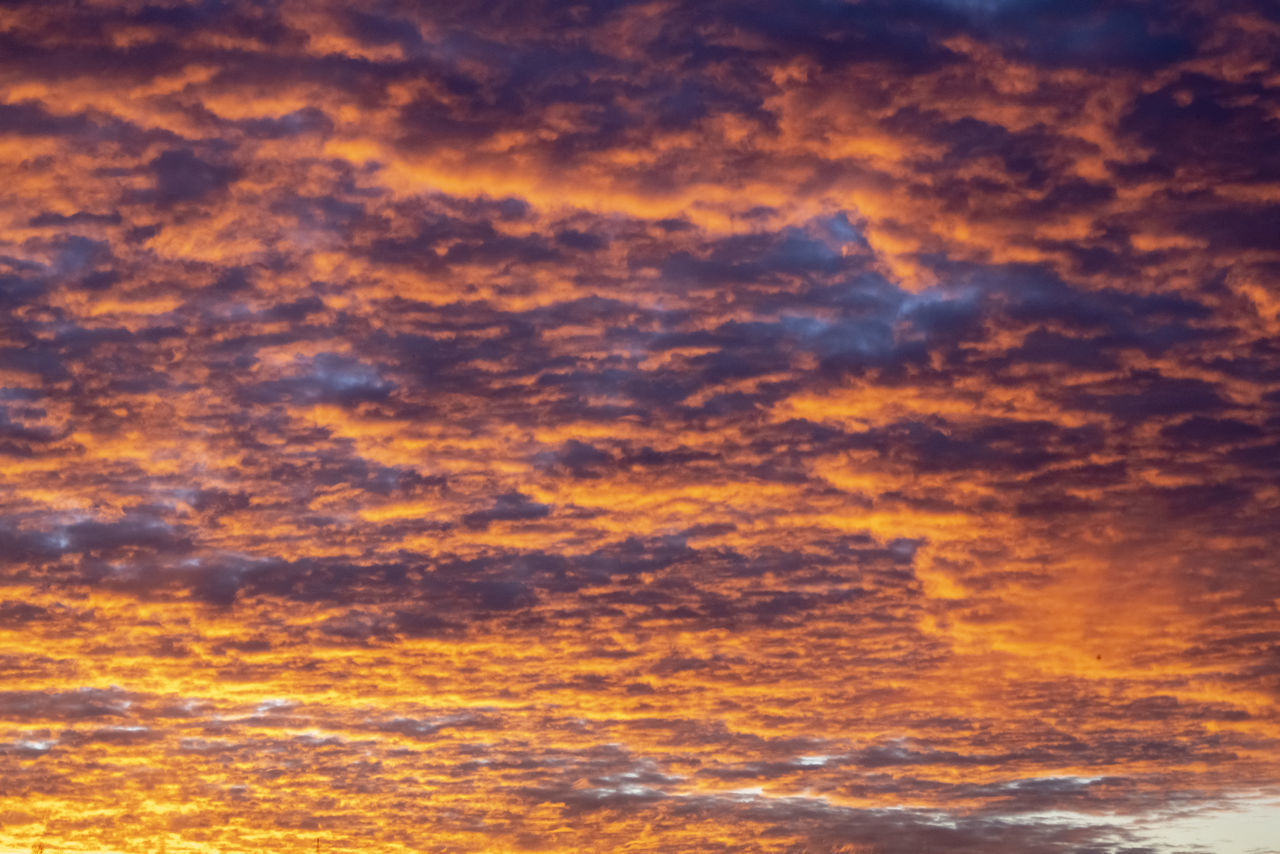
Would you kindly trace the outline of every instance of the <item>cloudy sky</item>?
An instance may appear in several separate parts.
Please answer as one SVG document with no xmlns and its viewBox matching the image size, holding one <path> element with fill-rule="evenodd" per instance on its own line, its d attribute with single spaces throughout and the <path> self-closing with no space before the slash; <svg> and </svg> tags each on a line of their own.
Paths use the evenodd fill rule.
<svg viewBox="0 0 1280 854">
<path fill-rule="evenodd" d="M 1280 8 L 1268 0 L 554 0 L 316 2 L 312 0 L 6 0 L 0 22 L 0 852 L 107 852 L 747 852 L 831 854 L 1239 854 L 1280 851 L 1280 168 Z"/>
</svg>

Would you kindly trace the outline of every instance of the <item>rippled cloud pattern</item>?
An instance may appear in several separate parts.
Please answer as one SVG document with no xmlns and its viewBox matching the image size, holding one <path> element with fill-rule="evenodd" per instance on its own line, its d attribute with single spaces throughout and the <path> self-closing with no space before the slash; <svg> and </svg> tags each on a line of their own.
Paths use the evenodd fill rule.
<svg viewBox="0 0 1280 854">
<path fill-rule="evenodd" d="M 1234 854 L 1279 851 L 1280 761 L 1280 9 L 1262 0 L 594 0 L 547 2 L 9 0 L 0 19 L 0 850 L 63 852 L 804 852 L 876 854 Z"/>
</svg>

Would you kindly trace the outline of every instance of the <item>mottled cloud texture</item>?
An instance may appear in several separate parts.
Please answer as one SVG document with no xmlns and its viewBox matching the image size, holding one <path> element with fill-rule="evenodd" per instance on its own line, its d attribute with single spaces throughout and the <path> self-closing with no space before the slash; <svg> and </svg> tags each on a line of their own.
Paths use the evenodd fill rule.
<svg viewBox="0 0 1280 854">
<path fill-rule="evenodd" d="M 1187 838 L 1178 821 L 1245 806 L 1280 819 L 1280 11 L 1264 0 L 690 0 L 543 2 L 9 0 L 0 13 L 0 851 L 74 852 L 392 852 L 958 852 L 962 854 L 1159 854 L 1266 850 L 1278 838 Z"/>
</svg>

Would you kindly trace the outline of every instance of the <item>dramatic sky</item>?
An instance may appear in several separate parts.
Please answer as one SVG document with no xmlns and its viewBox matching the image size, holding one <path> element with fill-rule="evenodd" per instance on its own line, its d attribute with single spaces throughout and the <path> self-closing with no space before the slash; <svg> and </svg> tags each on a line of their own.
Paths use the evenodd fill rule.
<svg viewBox="0 0 1280 854">
<path fill-rule="evenodd" d="M 511 0 L 486 1 L 9 0 L 0 5 L 0 852 L 391 852 L 736 852 L 834 854 L 1238 854 L 1280 851 L 1280 13 L 1272 0 Z"/>
</svg>

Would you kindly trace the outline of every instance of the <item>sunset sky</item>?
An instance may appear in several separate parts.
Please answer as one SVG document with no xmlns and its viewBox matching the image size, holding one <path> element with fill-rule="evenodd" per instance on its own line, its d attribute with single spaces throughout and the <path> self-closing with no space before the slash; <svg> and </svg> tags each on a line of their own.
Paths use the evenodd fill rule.
<svg viewBox="0 0 1280 854">
<path fill-rule="evenodd" d="M 270 0 L 5 0 L 0 5 L 0 854 L 131 854 L 572 852 L 814 854 L 1272 854 L 1280 851 L 1280 5 L 1270 0 Z"/>
</svg>

